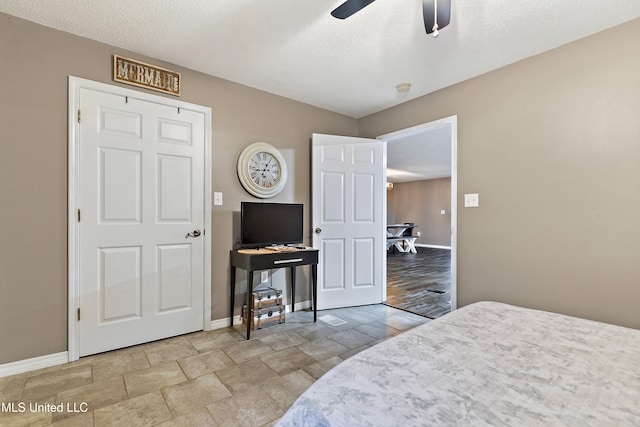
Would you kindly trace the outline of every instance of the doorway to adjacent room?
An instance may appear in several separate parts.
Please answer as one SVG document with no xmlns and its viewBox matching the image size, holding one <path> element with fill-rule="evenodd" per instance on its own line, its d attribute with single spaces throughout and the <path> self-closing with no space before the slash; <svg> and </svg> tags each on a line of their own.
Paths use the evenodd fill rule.
<svg viewBox="0 0 640 427">
<path fill-rule="evenodd" d="M 455 267 L 456 263 L 457 183 L 457 116 L 452 116 L 378 137 L 387 142 L 387 222 L 390 238 L 399 235 L 393 231 L 403 224 L 410 224 L 414 227 L 407 229 L 402 235 L 410 240 L 415 249 L 403 243 L 399 245 L 387 244 L 386 304 L 430 318 L 437 318 L 457 307 Z"/>
</svg>

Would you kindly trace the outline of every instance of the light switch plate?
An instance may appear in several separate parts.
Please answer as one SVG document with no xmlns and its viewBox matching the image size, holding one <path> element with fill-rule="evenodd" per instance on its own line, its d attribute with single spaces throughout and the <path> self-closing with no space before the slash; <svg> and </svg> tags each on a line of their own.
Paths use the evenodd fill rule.
<svg viewBox="0 0 640 427">
<path fill-rule="evenodd" d="M 471 194 L 465 194 L 464 197 L 464 206 L 467 207 L 479 207 L 479 195 L 478 193 L 475 193 Z"/>
<path fill-rule="evenodd" d="M 223 193 L 221 192 L 214 192 L 213 203 L 215 205 L 222 205 L 223 203 Z"/>
</svg>

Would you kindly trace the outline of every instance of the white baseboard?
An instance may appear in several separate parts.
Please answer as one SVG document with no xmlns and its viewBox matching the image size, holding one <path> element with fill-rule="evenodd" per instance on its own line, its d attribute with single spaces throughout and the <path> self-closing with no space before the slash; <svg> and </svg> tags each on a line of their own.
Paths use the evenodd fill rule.
<svg viewBox="0 0 640 427">
<path fill-rule="evenodd" d="M 230 326 L 230 321 L 228 317 L 226 318 L 218 319 L 211 321 L 211 330 L 220 329 L 225 328 Z M 238 316 L 234 318 L 234 325 L 241 323 L 241 317 L 239 314 Z"/>
<path fill-rule="evenodd" d="M 13 362 L 0 365 L 0 378 L 39 369 L 64 364 L 69 362 L 68 355 L 68 351 L 61 352 Z"/>
<path fill-rule="evenodd" d="M 426 244 L 415 244 L 416 247 L 433 248 L 442 249 L 446 249 L 451 250 L 451 246 L 434 245 Z"/>
<path fill-rule="evenodd" d="M 227 318 L 218 319 L 211 321 L 211 330 L 225 328 L 230 326 L 230 322 L 229 317 L 225 317 Z M 311 307 L 311 300 L 303 301 L 295 304 L 295 310 L 301 310 L 306 309 Z M 242 319 L 240 315 L 239 315 L 234 318 L 234 325 L 242 324 Z M 291 305 L 285 305 L 285 313 L 291 312 Z"/>
<path fill-rule="evenodd" d="M 68 351 L 57 353 L 8 363 L 0 365 L 0 378 L 27 372 L 38 369 L 64 364 L 69 362 Z M 218 319 L 211 321 L 211 329 L 219 329 L 229 327 L 230 324 L 228 316 L 227 318 Z M 303 310 L 311 307 L 311 300 L 299 302 L 295 306 L 295 310 Z M 234 320 L 234 325 L 241 324 L 242 320 L 239 314 Z M 291 312 L 291 305 L 285 305 L 285 313 Z"/>
<path fill-rule="evenodd" d="M 305 301 L 299 302 L 295 304 L 295 310 L 301 310 L 309 308 L 311 308 L 311 300 L 309 300 Z M 286 312 L 290 312 L 291 305 L 287 305 L 286 308 Z"/>
</svg>

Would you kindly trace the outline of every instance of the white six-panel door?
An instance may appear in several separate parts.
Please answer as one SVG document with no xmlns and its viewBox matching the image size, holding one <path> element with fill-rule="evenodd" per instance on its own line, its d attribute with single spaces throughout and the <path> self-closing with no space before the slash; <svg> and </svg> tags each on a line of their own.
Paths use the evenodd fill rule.
<svg viewBox="0 0 640 427">
<path fill-rule="evenodd" d="M 318 134 L 312 134 L 312 239 L 314 248 L 319 249 L 318 288 L 318 308 L 323 309 L 378 303 L 383 301 L 385 265 L 386 260 L 385 213 L 386 142 L 369 139 Z"/>
<path fill-rule="evenodd" d="M 81 87 L 79 97 L 81 117 L 78 129 L 79 159 L 79 194 L 77 204 L 80 216 L 78 227 L 79 303 L 79 355 L 82 356 L 203 329 L 204 199 L 204 159 L 205 117 L 202 113 Z"/>
</svg>

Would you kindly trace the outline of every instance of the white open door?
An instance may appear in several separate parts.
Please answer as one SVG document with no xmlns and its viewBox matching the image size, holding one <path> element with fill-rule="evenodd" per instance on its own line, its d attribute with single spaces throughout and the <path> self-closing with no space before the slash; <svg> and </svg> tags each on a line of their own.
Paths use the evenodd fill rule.
<svg viewBox="0 0 640 427">
<path fill-rule="evenodd" d="M 318 285 L 317 309 L 325 309 L 379 303 L 383 302 L 386 270 L 385 233 L 386 209 L 386 142 L 380 140 L 317 134 L 312 135 L 312 209 L 313 247 L 319 250 Z"/>
</svg>

